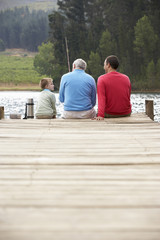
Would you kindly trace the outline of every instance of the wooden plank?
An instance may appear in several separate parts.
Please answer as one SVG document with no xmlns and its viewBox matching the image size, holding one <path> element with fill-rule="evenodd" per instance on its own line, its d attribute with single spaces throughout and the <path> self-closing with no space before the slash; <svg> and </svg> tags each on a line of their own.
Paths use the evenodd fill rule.
<svg viewBox="0 0 160 240">
<path fill-rule="evenodd" d="M 53 240 L 53 236 L 58 240 L 66 239 L 75 240 L 102 239 L 119 240 L 159 240 L 160 232 L 160 138 L 160 127 L 159 123 L 154 122 L 144 114 L 140 113 L 127 118 L 107 119 L 101 122 L 90 120 L 66 120 L 62 119 L 46 120 L 29 119 L 25 120 L 11 119 L 4 119 L 0 121 L 0 236 L 0 240 L 26 240 L 30 239 L 37 240 Z"/>
<path fill-rule="evenodd" d="M 99 233 L 100 231 L 105 232 L 109 231 L 110 232 L 135 232 L 137 233 L 146 231 L 147 232 L 160 232 L 159 219 L 160 221 L 160 212 L 158 208 L 150 208 L 146 209 L 140 208 L 127 208 L 129 209 L 113 208 L 108 209 L 102 208 L 60 208 L 62 209 L 56 208 L 29 208 L 25 209 L 21 208 L 12 208 L 8 209 L 0 210 L 1 219 L 5 219 L 0 226 L 0 232 L 7 231 L 8 229 L 8 223 L 13 223 L 9 225 L 10 231 L 39 231 L 37 230 L 43 231 L 66 232 L 66 231 L 70 232 L 74 231 L 81 232 L 91 232 L 92 230 L 93 235 Z M 146 225 L 149 225 L 147 230 Z"/>
<path fill-rule="evenodd" d="M 56 235 L 56 240 L 76 239 L 77 240 L 89 240 L 87 239 L 97 240 L 101 239 L 102 240 L 110 239 L 119 240 L 143 240 L 141 239 L 150 240 L 158 240 L 160 235 L 160 231 L 131 231 L 127 232 L 126 230 L 124 231 L 107 231 L 109 230 L 104 231 L 100 230 L 101 231 L 97 231 L 91 230 L 93 231 L 86 231 L 82 230 L 77 231 L 73 229 L 72 231 L 62 231 L 64 232 L 58 231 L 53 231 L 35 230 L 33 231 L 29 230 L 17 231 L 13 231 L 13 230 L 9 232 L 4 230 L 1 234 L 1 239 L 4 240 L 28 240 L 32 235 L 32 239 L 37 240 L 53 240 L 53 236 L 54 238 Z"/>
<path fill-rule="evenodd" d="M 160 183 L 156 181 L 145 181 L 141 180 L 141 181 L 136 180 L 132 181 L 115 181 L 107 180 L 109 181 L 81 180 L 66 180 L 60 180 L 62 181 L 54 180 L 43 180 L 35 181 L 31 179 L 30 181 L 23 180 L 17 181 L 1 181 L 1 183 L 5 188 L 0 186 L 1 191 L 4 194 L 0 196 L 0 207 L 42 207 L 57 208 L 66 207 L 64 208 L 73 207 L 80 207 L 93 208 L 97 207 L 102 208 L 121 207 L 122 208 L 135 207 L 139 208 L 156 207 L 160 207 Z"/>
<path fill-rule="evenodd" d="M 40 231 L 26 231 L 20 232 L 10 231 L 10 233 L 4 231 L 2 235 L 1 233 L 1 239 L 6 240 L 29 240 L 31 235 L 33 240 L 52 240 L 55 235 L 57 240 L 74 239 L 80 240 L 81 239 L 87 240 L 91 238 L 94 240 L 98 240 L 99 239 L 103 240 L 108 239 L 121 240 L 129 240 L 127 239 L 134 240 L 136 239 L 139 240 L 143 239 L 148 240 L 155 240 L 159 239 L 159 232 L 132 232 L 132 236 L 130 233 L 126 232 L 122 232 L 116 231 L 112 232 L 104 231 L 95 232 L 91 231 L 92 232 L 81 231 L 71 232 L 67 231 L 63 231 L 63 233 L 59 231 L 42 231 L 38 230 Z"/>
<path fill-rule="evenodd" d="M 120 166 L 115 165 L 115 166 L 96 165 L 96 166 L 91 165 L 87 166 L 81 165 L 82 166 L 68 165 L 64 165 L 66 166 L 61 165 L 57 166 L 53 165 L 40 165 L 36 166 L 32 165 L 0 165 L 0 180 L 8 179 L 13 180 L 24 179 L 29 180 L 27 179 L 42 180 L 59 180 L 63 179 L 70 180 L 109 180 L 144 180 L 148 181 L 153 180 L 160 180 L 160 172 L 159 165 L 138 165 L 128 166 L 124 165 Z"/>
<path fill-rule="evenodd" d="M 67 156 L 64 154 L 61 156 L 44 155 L 43 156 L 35 154 L 35 155 L 30 154 L 26 155 L 25 154 L 20 156 L 15 154 L 16 155 L 13 155 L 1 156 L 0 164 L 9 165 L 12 161 L 14 166 L 15 165 L 20 164 L 24 165 L 28 165 L 29 164 L 38 166 L 39 165 L 46 165 L 44 164 L 53 165 L 105 165 L 133 165 L 138 164 L 142 165 L 151 164 L 155 165 L 160 164 L 160 158 L 159 153 L 151 154 L 142 153 L 140 154 L 128 154 L 122 155 L 120 157 L 118 153 L 113 155 L 112 155 L 112 153 L 109 155 L 102 155 L 98 156 L 98 157 L 94 155 L 78 154 Z"/>
<path fill-rule="evenodd" d="M 51 208 L 53 209 L 45 208 L 9 208 L 0 210 L 1 219 L 6 219 L 0 226 L 0 231 L 8 229 L 8 223 L 14 219 L 14 221 L 10 226 L 10 230 L 26 230 L 28 229 L 33 230 L 44 229 L 49 230 L 70 231 L 74 229 L 79 230 L 92 230 L 96 231 L 100 230 L 105 231 L 107 230 L 112 231 L 116 230 L 119 231 L 127 230 L 134 231 L 134 230 L 141 231 L 145 231 L 147 222 L 149 227 L 149 231 L 160 231 L 160 227 L 159 223 L 160 217 L 160 212 L 158 208 L 147 208 L 149 209 L 139 208 L 141 209 L 133 208 L 122 209 L 120 208 L 111 208 L 107 209 L 99 208 L 60 208 Z M 116 225 L 113 224 L 116 222 Z M 79 222 L 79 224 L 75 223 Z"/>
</svg>

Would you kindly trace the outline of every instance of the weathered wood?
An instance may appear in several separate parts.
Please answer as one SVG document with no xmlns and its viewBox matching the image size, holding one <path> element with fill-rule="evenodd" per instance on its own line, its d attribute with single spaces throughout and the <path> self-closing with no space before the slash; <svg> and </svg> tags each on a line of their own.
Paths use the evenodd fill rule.
<svg viewBox="0 0 160 240">
<path fill-rule="evenodd" d="M 67 240 L 86 240 L 90 239 L 97 240 L 159 240 L 160 234 L 160 137 L 160 124 L 152 121 L 144 114 L 133 114 L 129 117 L 116 119 L 107 119 L 103 121 L 83 120 L 45 119 L 41 120 L 33 119 L 1 119 L 0 124 L 0 235 L 0 240 L 26 240 L 30 239 L 37 240 Z"/>
<path fill-rule="evenodd" d="M 126 228 L 123 231 L 119 230 L 102 230 L 98 231 L 90 230 L 86 231 L 78 230 L 73 229 L 72 231 L 64 230 L 63 231 L 51 230 L 45 231 L 47 230 L 23 230 L 23 232 L 15 230 L 10 230 L 9 234 L 7 231 L 3 231 L 1 237 L 4 240 L 14 240 L 12 239 L 21 240 L 29 240 L 31 235 L 33 240 L 48 240 L 53 239 L 53 236 L 56 236 L 56 240 L 64 240 L 73 239 L 82 240 L 80 239 L 86 240 L 90 239 L 95 240 L 100 240 L 98 239 L 104 240 L 108 239 L 121 240 L 139 240 L 143 239 L 148 240 L 155 240 L 159 239 L 159 235 L 160 235 L 159 231 L 153 231 L 155 232 L 149 231 L 140 230 L 138 231 L 132 231 L 132 236 L 130 233 L 131 231 L 127 232 Z"/>
<path fill-rule="evenodd" d="M 154 101 L 152 100 L 145 100 L 145 107 L 147 116 L 149 116 L 153 121 L 154 119 Z"/>
<path fill-rule="evenodd" d="M 0 119 L 3 119 L 4 117 L 4 106 L 0 106 Z"/>
<path fill-rule="evenodd" d="M 7 240 L 14 239 L 26 239 L 26 233 L 29 240 L 32 235 L 32 239 L 42 239 L 43 234 L 46 233 L 48 237 L 43 239 L 53 239 L 54 236 L 57 239 L 71 239 L 88 239 L 88 237 L 95 239 L 140 239 L 146 239 L 147 234 L 154 239 L 158 240 L 160 232 L 159 229 L 159 217 L 160 213 L 158 208 L 152 209 L 126 208 L 128 209 L 114 208 L 109 209 L 101 208 L 53 208 L 29 208 L 25 209 L 21 208 L 12 208 L 7 210 L 3 208 L 0 214 L 2 219 L 4 219 L 0 226 L 1 237 L 5 235 Z M 12 219 L 16 219 L 9 226 L 9 232 L 5 222 L 10 223 Z M 146 230 L 146 224 L 150 226 Z"/>
</svg>

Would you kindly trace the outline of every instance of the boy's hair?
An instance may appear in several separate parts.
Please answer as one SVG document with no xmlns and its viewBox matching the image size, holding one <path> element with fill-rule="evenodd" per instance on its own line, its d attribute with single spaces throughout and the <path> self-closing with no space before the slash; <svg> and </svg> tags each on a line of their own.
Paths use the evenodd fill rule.
<svg viewBox="0 0 160 240">
<path fill-rule="evenodd" d="M 117 69 L 119 65 L 119 61 L 117 56 L 113 55 L 109 56 L 108 56 L 105 61 L 106 61 L 106 65 L 107 64 L 109 63 L 113 69 Z"/>
<path fill-rule="evenodd" d="M 50 84 L 53 80 L 50 78 L 43 78 L 42 80 L 41 78 L 39 85 L 41 88 L 41 89 L 45 89 L 49 82 Z"/>
</svg>

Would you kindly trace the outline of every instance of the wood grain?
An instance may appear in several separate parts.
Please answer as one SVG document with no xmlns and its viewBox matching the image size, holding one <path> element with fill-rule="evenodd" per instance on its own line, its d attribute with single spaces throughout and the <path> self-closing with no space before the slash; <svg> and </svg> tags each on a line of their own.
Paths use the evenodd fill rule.
<svg viewBox="0 0 160 240">
<path fill-rule="evenodd" d="M 49 120 L 29 119 L 25 120 L 15 119 L 1 119 L 0 124 L 0 240 L 77 240 L 141 240 L 160 240 L 160 124 L 153 121 L 142 112 L 129 117 L 114 119 L 106 119 L 100 122 L 93 120 L 73 120 L 55 119 Z"/>
</svg>

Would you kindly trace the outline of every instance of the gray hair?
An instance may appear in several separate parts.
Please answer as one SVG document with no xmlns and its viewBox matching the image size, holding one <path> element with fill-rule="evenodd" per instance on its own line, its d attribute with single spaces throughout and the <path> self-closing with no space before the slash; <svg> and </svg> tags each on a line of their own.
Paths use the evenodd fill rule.
<svg viewBox="0 0 160 240">
<path fill-rule="evenodd" d="M 83 70 L 86 70 L 87 66 L 86 62 L 82 59 L 76 59 L 73 63 L 74 66 L 75 64 L 75 68 L 79 68 Z"/>
</svg>

